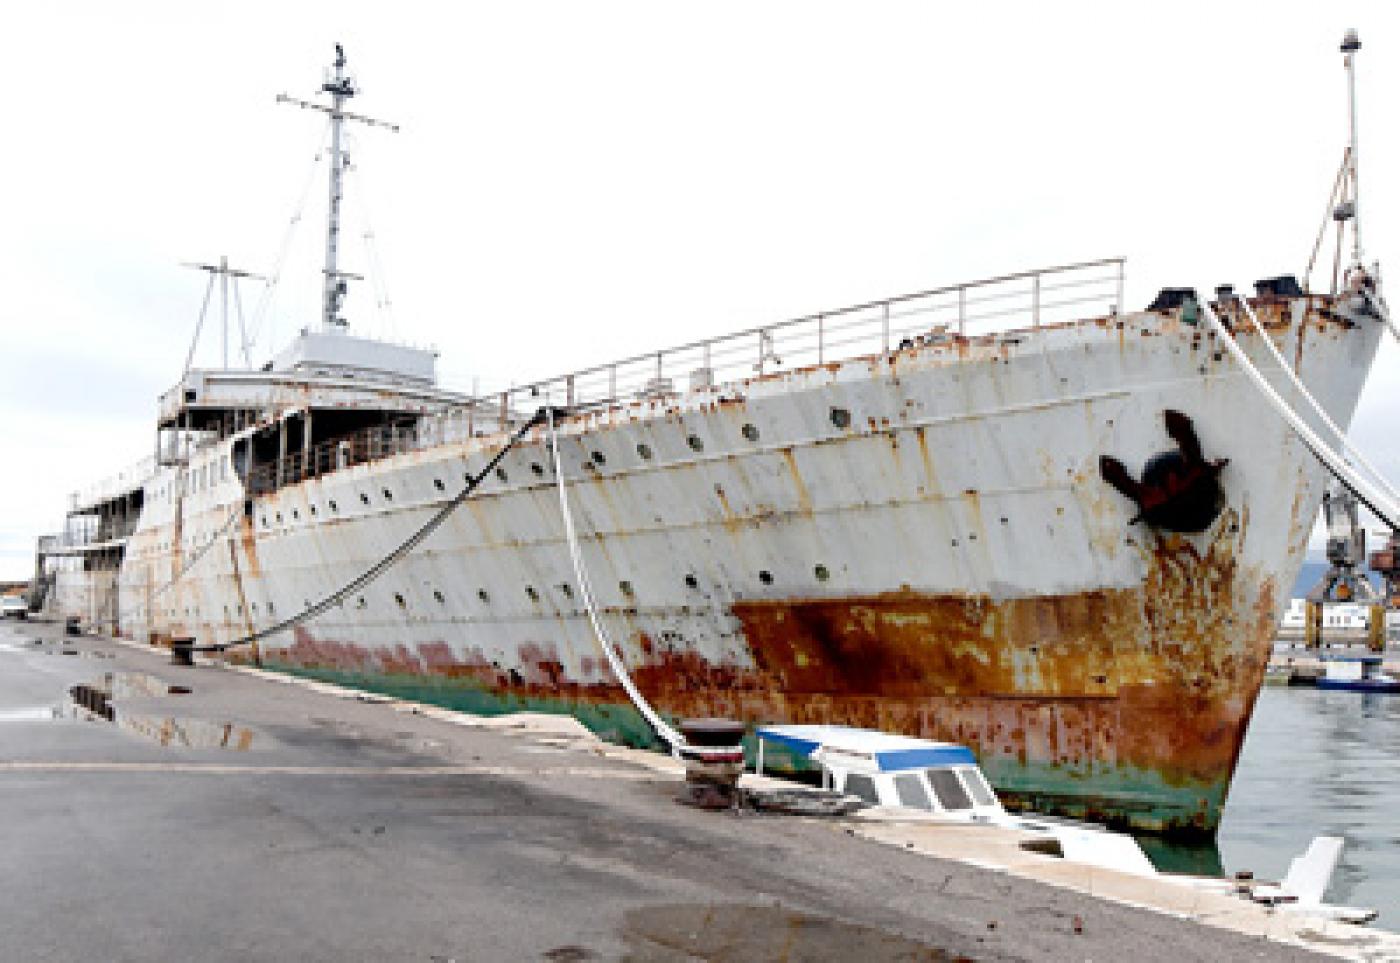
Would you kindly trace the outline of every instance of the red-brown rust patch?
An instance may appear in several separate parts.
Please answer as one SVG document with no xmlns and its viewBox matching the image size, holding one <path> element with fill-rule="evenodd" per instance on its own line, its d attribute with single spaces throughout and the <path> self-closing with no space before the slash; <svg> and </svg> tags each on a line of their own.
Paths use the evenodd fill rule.
<svg viewBox="0 0 1400 963">
<path fill-rule="evenodd" d="M 257 539 L 254 529 L 252 517 L 245 513 L 240 517 L 239 528 L 239 538 L 248 567 L 248 575 L 252 578 L 260 578 L 262 574 L 257 548 Z"/>
</svg>

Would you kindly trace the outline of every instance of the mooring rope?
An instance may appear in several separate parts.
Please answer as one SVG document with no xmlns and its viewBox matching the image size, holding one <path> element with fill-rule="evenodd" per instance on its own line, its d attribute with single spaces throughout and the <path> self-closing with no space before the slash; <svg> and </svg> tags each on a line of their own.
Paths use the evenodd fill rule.
<svg viewBox="0 0 1400 963">
<path fill-rule="evenodd" d="M 234 647 L 253 643 L 272 635 L 295 627 L 321 614 L 342 601 L 345 597 L 371 583 L 415 548 L 445 521 L 447 517 L 461 505 L 496 467 L 509 451 L 516 446 L 526 433 L 544 419 L 546 409 L 542 408 L 520 427 L 503 447 L 478 473 L 471 477 L 464 488 L 444 505 L 426 522 L 392 551 L 350 582 L 297 614 L 265 628 L 230 641 L 190 647 L 190 652 L 222 652 Z"/>
<path fill-rule="evenodd" d="M 553 409 L 549 407 L 547 418 L 561 513 L 564 524 L 567 544 L 582 599 L 598 646 L 616 678 L 626 692 L 634 707 L 674 752 L 687 745 L 685 739 L 660 717 L 636 687 L 615 649 L 604 628 L 598 614 L 591 586 L 584 568 L 576 532 L 569 507 L 558 438 Z"/>
<path fill-rule="evenodd" d="M 1203 316 L 1237 363 L 1266 400 L 1331 474 L 1335 477 L 1370 510 L 1388 526 L 1395 530 L 1400 519 L 1400 506 L 1383 493 L 1377 491 L 1319 437 L 1278 394 L 1254 365 L 1208 303 L 1203 298 L 1199 303 Z"/>
</svg>

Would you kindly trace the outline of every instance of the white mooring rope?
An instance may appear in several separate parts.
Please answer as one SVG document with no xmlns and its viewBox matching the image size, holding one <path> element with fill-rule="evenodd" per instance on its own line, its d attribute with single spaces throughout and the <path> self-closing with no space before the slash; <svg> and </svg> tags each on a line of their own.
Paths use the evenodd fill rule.
<svg viewBox="0 0 1400 963">
<path fill-rule="evenodd" d="M 561 460 L 559 440 L 552 405 L 548 410 L 547 420 L 561 511 L 570 555 L 583 602 L 597 642 L 615 677 L 627 693 L 633 705 L 658 735 L 677 753 L 686 744 L 685 739 L 659 716 L 636 687 L 606 633 L 599 617 L 591 588 L 583 564 L 576 533 L 569 508 Z"/>
<path fill-rule="evenodd" d="M 1274 389 L 1253 364 L 1235 339 L 1206 301 L 1202 298 L 1199 303 L 1202 315 L 1261 394 L 1331 473 L 1350 489 L 1364 505 L 1392 529 L 1400 529 L 1400 503 L 1375 488 L 1355 471 L 1339 454 L 1327 446 Z M 1268 335 L 1260 331 L 1267 341 Z"/>
</svg>

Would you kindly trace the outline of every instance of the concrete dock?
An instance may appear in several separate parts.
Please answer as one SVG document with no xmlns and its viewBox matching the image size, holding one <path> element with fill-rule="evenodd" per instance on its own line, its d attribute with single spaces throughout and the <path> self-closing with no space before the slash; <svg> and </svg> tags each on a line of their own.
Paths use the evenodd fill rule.
<svg viewBox="0 0 1400 963">
<path fill-rule="evenodd" d="M 1086 880 L 1061 861 L 1026 853 L 986 830 L 699 811 L 674 804 L 680 778 L 670 759 L 603 745 L 565 719 L 523 716 L 480 719 L 266 674 L 214 666 L 172 667 L 164 652 L 98 638 L 64 638 L 54 625 L 0 625 L 0 944 L 7 958 L 34 960 L 356 960 L 760 960 L 769 959 L 1186 960 L 1388 958 L 1400 945 L 1385 934 L 1344 926 L 1298 928 L 1272 912 L 1236 900 L 1239 912 L 1198 899 L 1145 910 L 1164 895 L 1102 871 Z M 70 688 L 113 676 L 115 719 L 72 706 Z"/>
</svg>

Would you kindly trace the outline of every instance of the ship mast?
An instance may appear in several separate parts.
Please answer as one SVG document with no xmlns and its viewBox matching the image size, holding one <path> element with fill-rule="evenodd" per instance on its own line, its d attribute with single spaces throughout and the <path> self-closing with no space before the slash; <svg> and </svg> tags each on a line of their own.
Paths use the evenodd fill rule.
<svg viewBox="0 0 1400 963">
<path fill-rule="evenodd" d="M 331 106 L 304 101 L 281 93 L 277 99 L 279 103 L 287 103 L 329 114 L 331 127 L 331 140 L 326 247 L 323 288 L 322 326 L 325 332 L 343 331 L 348 325 L 341 314 L 348 279 L 360 280 L 360 276 L 339 270 L 338 262 L 341 206 L 343 199 L 343 182 L 349 159 L 343 145 L 343 124 L 348 120 L 385 128 L 397 133 L 398 125 L 344 110 L 346 102 L 358 93 L 353 79 L 345 73 L 346 59 L 342 45 L 337 42 L 333 71 L 322 85 L 321 91 L 331 95 Z"/>
<path fill-rule="evenodd" d="M 1361 45 L 1357 31 L 1351 28 L 1346 34 L 1340 48 L 1343 54 L 1348 83 L 1349 137 L 1348 155 L 1350 180 L 1352 233 L 1353 240 L 1352 259 L 1354 267 L 1362 263 L 1362 252 L 1360 232 L 1358 169 L 1358 151 L 1356 93 L 1354 58 Z"/>
</svg>

